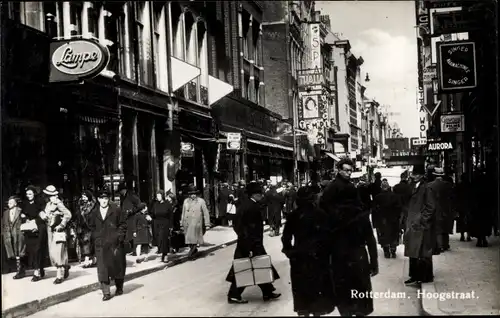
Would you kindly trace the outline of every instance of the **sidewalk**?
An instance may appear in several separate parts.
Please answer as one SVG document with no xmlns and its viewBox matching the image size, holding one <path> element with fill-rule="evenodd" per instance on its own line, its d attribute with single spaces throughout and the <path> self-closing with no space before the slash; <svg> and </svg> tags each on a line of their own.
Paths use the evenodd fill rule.
<svg viewBox="0 0 500 318">
<path fill-rule="evenodd" d="M 476 240 L 469 242 L 459 242 L 460 234 L 450 236 L 451 250 L 433 257 L 434 273 L 435 278 L 433 283 L 422 284 L 422 291 L 427 295 L 432 296 L 427 293 L 433 293 L 432 297 L 421 297 L 424 312 L 428 315 L 500 315 L 500 238 L 492 236 L 488 239 L 490 246 L 486 248 L 479 248 L 475 246 Z M 470 293 L 460 299 L 462 295 L 454 296 L 451 292 L 460 293 Z"/>
<path fill-rule="evenodd" d="M 46 275 L 44 279 L 36 283 L 31 282 L 31 276 L 18 280 L 13 280 L 14 273 L 2 274 L 2 316 L 11 318 L 28 316 L 49 307 L 75 298 L 93 291 L 98 290 L 100 285 L 97 281 L 97 271 L 95 267 L 87 269 L 82 268 L 79 264 L 72 264 L 69 278 L 60 285 L 53 285 L 56 273 L 55 267 L 46 268 Z M 125 281 L 127 281 L 180 264 L 187 261 L 187 248 L 177 253 L 172 261 L 166 264 L 162 263 L 159 256 L 150 252 L 148 256 L 148 261 L 140 264 L 135 263 L 136 256 L 127 256 L 127 268 Z M 203 257 L 217 250 L 236 243 L 237 236 L 232 228 L 217 226 L 207 231 L 204 237 L 206 243 L 199 248 L 199 253 L 197 257 Z M 264 232 L 269 231 L 269 226 L 265 225 Z M 27 272 L 28 276 L 32 274 L 32 270 Z"/>
</svg>

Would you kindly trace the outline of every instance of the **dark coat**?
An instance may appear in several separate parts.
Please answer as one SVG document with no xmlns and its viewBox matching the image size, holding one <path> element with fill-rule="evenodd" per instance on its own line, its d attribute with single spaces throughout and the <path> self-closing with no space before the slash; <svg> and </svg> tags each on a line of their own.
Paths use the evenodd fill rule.
<svg viewBox="0 0 500 318">
<path fill-rule="evenodd" d="M 270 225 L 278 228 L 281 224 L 282 215 L 282 211 L 285 200 L 283 194 L 277 192 L 276 187 L 272 187 L 269 191 L 266 192 L 265 197 L 265 201 L 267 205 L 268 211 L 268 216 Z"/>
<path fill-rule="evenodd" d="M 228 187 L 224 186 L 222 186 L 219 191 L 217 200 L 218 208 L 218 217 L 221 218 L 225 217 L 227 212 L 227 203 L 228 205 L 230 191 Z"/>
<path fill-rule="evenodd" d="M 456 185 L 455 189 L 455 206 L 458 213 L 457 226 L 456 231 L 459 233 L 466 232 L 470 232 L 471 211 L 472 203 L 471 188 L 469 182 L 461 182 Z"/>
<path fill-rule="evenodd" d="M 285 191 L 285 202 L 286 206 L 285 213 L 291 213 L 295 208 L 296 210 L 296 204 L 295 204 L 297 193 L 296 189 L 293 187 Z"/>
<path fill-rule="evenodd" d="M 360 183 L 357 189 L 358 189 L 360 199 L 364 210 L 367 211 L 371 209 L 372 205 L 371 192 L 370 193 L 371 190 L 369 185 L 365 183 L 361 184 Z"/>
<path fill-rule="evenodd" d="M 378 266 L 378 258 L 376 242 L 367 211 L 363 210 L 358 191 L 350 181 L 338 177 L 329 184 L 321 197 L 320 205 L 328 214 L 331 231 L 332 268 L 336 302 L 340 310 L 353 312 L 367 315 L 373 312 L 373 298 L 351 298 L 351 290 L 356 290 L 362 292 L 368 292 L 372 290 L 370 273 L 372 269 Z M 366 251 L 368 247 L 369 259 Z"/>
<path fill-rule="evenodd" d="M 409 205 L 405 234 L 404 233 L 405 256 L 415 258 L 431 257 L 437 254 L 436 211 L 435 197 L 432 189 L 423 178 L 417 187 L 413 184 L 412 194 Z"/>
<path fill-rule="evenodd" d="M 284 228 L 282 237 L 283 247 L 283 251 L 290 260 L 290 273 L 295 312 L 319 313 L 324 315 L 332 312 L 335 308 L 330 258 L 328 216 L 325 212 L 317 208 L 311 202 L 310 206 L 301 207 L 294 210 L 287 216 L 287 221 Z"/>
<path fill-rule="evenodd" d="M 23 212 L 26 216 L 28 220 L 35 220 L 38 228 L 38 232 L 24 232 L 25 237 L 27 260 L 28 267 L 35 268 L 42 267 L 48 254 L 48 244 L 47 223 L 40 218 L 39 213 L 44 210 L 44 203 L 38 198 L 36 196 L 33 202 L 24 201 L 23 206 Z"/>
<path fill-rule="evenodd" d="M 383 191 L 374 198 L 373 204 L 374 208 L 372 214 L 372 221 L 375 228 L 376 228 L 379 235 L 379 244 L 382 246 L 397 243 L 399 239 L 400 224 L 402 215 L 402 213 L 400 197 L 396 194 L 389 190 L 387 191 Z"/>
<path fill-rule="evenodd" d="M 382 191 L 381 189 L 381 185 L 382 181 L 380 180 L 375 180 L 374 182 L 369 185 L 370 193 L 373 199 L 376 195 L 377 195 Z"/>
<path fill-rule="evenodd" d="M 170 234 L 173 228 L 174 212 L 174 205 L 170 201 L 166 200 L 161 203 L 155 200 L 152 205 L 151 212 L 153 219 L 153 226 L 155 229 L 154 234 L 156 237 L 156 242 L 158 247 L 158 251 L 164 254 L 169 252 L 170 243 L 169 245 Z"/>
<path fill-rule="evenodd" d="M 250 199 L 241 201 L 240 206 L 237 210 L 233 226 L 234 230 L 238 236 L 237 243 L 234 255 L 234 259 L 249 257 L 251 251 L 253 256 L 268 255 L 263 244 L 263 222 L 261 212 L 262 205 Z M 233 266 L 226 277 L 226 281 L 231 282 L 235 280 Z M 273 265 L 273 272 L 275 280 L 280 278 L 277 272 Z"/>
<path fill-rule="evenodd" d="M 126 194 L 121 197 L 120 205 L 121 211 L 125 214 L 127 222 L 127 228 L 126 241 L 128 242 L 133 240 L 133 234 L 135 219 L 135 214 L 139 212 L 138 206 L 141 202 L 138 196 L 133 191 L 127 190 Z"/>
<path fill-rule="evenodd" d="M 475 237 L 488 236 L 492 235 L 493 215 L 493 208 L 494 204 L 491 200 L 496 200 L 497 196 L 494 192 L 496 190 L 491 186 L 492 182 L 484 175 L 479 173 L 473 178 L 472 191 L 473 210 L 471 214 L 471 236 Z"/>
<path fill-rule="evenodd" d="M 436 232 L 438 235 L 447 233 L 452 234 L 453 229 L 453 225 L 455 217 L 452 206 L 453 198 L 453 185 L 449 182 L 443 180 L 437 177 L 434 181 L 429 183 L 429 186 L 432 190 L 435 196 L 436 214 Z"/>
<path fill-rule="evenodd" d="M 6 252 L 8 258 L 24 257 L 26 249 L 24 234 L 21 232 L 20 227 L 22 223 L 22 217 L 21 219 L 22 209 L 19 207 L 15 207 L 14 219 L 11 223 L 10 217 L 10 213 L 9 209 L 5 209 L 3 217 L 2 228 L 3 240 Z"/>
<path fill-rule="evenodd" d="M 146 244 L 147 246 L 150 242 L 151 238 L 149 228 L 149 221 L 145 218 L 147 218 L 148 214 L 142 213 L 138 213 L 135 215 L 135 219 L 133 231 L 136 235 L 134 238 L 134 245 L 141 245 Z"/>
<path fill-rule="evenodd" d="M 406 222 L 408 211 L 408 210 L 410 199 L 412 195 L 412 189 L 410 184 L 406 181 L 401 181 L 401 182 L 394 186 L 393 188 L 393 192 L 398 195 L 399 195 L 401 203 L 402 209 L 401 229 L 405 230 L 406 226 Z"/>
<path fill-rule="evenodd" d="M 90 225 L 93 235 L 94 248 L 97 261 L 98 279 L 101 282 L 107 282 L 111 279 L 124 279 L 126 268 L 126 257 L 124 243 L 127 231 L 127 224 L 124 213 L 113 203 L 111 202 L 104 220 L 101 215 L 98 203 L 93 210 Z"/>
<path fill-rule="evenodd" d="M 97 203 L 94 201 L 89 201 L 85 204 L 83 201 L 79 201 L 79 208 L 77 213 L 74 217 L 76 228 L 76 232 L 80 245 L 82 249 L 82 255 L 89 256 L 93 255 L 93 248 L 91 240 L 92 232 L 89 226 L 91 213 Z"/>
</svg>

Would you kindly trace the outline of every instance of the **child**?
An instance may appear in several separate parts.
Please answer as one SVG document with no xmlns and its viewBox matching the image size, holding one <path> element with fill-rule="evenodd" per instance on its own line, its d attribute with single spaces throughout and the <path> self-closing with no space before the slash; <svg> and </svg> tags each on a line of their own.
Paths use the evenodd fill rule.
<svg viewBox="0 0 500 318">
<path fill-rule="evenodd" d="M 148 209 L 146 203 L 140 203 L 138 207 L 139 213 L 136 214 L 134 223 L 135 225 L 133 236 L 134 238 L 134 244 L 136 247 L 136 253 L 137 257 L 136 262 L 140 263 L 143 261 L 147 261 L 147 257 L 141 256 L 143 249 L 147 252 L 151 238 L 149 228 L 149 223 L 153 220 L 147 213 Z"/>
</svg>

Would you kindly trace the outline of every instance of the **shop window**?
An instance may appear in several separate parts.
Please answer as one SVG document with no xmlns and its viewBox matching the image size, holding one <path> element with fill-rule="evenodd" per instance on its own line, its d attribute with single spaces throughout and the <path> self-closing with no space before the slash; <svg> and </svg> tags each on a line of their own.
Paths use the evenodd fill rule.
<svg viewBox="0 0 500 318">
<path fill-rule="evenodd" d="M 153 45 L 154 49 L 154 58 L 155 66 L 156 84 L 157 88 L 163 91 L 168 92 L 167 69 L 167 60 L 166 37 L 166 24 L 165 7 L 166 6 L 154 3 L 153 5 L 154 9 L 154 41 Z"/>
<path fill-rule="evenodd" d="M 154 75 L 151 42 L 151 34 L 150 11 L 149 2 L 140 1 L 142 2 L 136 2 L 136 15 L 135 20 L 137 32 L 137 39 L 139 55 L 139 80 L 141 84 L 150 86 L 154 85 Z"/>
<path fill-rule="evenodd" d="M 125 77 L 132 80 L 136 80 L 135 48 L 134 31 L 134 27 L 133 2 L 127 2 L 122 6 L 122 11 L 118 19 L 118 34 L 117 34 L 120 45 L 118 52 L 119 54 L 120 70 L 120 74 Z"/>
</svg>

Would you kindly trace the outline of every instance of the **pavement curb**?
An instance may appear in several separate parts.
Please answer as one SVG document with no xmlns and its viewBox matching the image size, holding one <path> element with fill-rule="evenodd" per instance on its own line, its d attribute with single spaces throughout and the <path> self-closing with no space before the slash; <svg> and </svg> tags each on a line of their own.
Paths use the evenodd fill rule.
<svg viewBox="0 0 500 318">
<path fill-rule="evenodd" d="M 421 295 L 420 300 L 422 310 L 425 316 L 438 316 L 449 315 L 444 312 L 440 310 L 438 304 L 439 300 L 436 298 L 430 297 L 432 298 L 422 297 Z M 437 291 L 434 282 L 430 283 L 422 283 L 420 290 L 421 293 L 434 293 Z"/>
<path fill-rule="evenodd" d="M 100 289 L 100 282 L 96 282 L 81 287 L 50 296 L 44 299 L 36 300 L 7 309 L 2 311 L 2 318 L 20 318 L 32 315 L 38 312 L 60 303 L 69 301 L 76 298 Z M 166 264 L 159 264 L 156 266 L 125 275 L 125 282 L 156 272 L 190 261 L 190 259 L 185 255 Z M 204 257 L 218 250 L 232 245 L 236 243 L 238 239 L 235 239 L 219 245 L 216 245 L 199 252 L 194 260 Z M 266 229 L 264 229 L 264 233 L 269 232 L 270 226 Z"/>
</svg>

